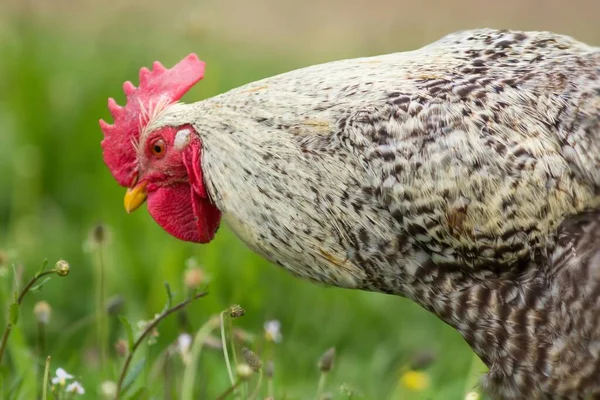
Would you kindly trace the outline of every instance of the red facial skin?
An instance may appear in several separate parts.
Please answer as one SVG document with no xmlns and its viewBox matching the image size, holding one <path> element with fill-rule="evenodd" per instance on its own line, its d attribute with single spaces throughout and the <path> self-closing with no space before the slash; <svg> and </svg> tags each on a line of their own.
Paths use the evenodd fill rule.
<svg viewBox="0 0 600 400">
<path fill-rule="evenodd" d="M 211 203 L 204 186 L 201 165 L 201 143 L 195 132 L 191 126 L 166 127 L 151 133 L 145 142 L 144 154 L 136 185 L 146 183 L 147 199 L 148 210 L 153 219 L 170 234 L 181 240 L 198 243 L 206 243 L 212 240 L 220 224 L 221 212 Z M 190 143 L 182 150 L 177 150 L 173 145 L 177 132 L 183 129 L 190 129 Z M 164 142 L 163 150 L 159 153 L 154 152 L 153 148 L 160 139 Z"/>
</svg>

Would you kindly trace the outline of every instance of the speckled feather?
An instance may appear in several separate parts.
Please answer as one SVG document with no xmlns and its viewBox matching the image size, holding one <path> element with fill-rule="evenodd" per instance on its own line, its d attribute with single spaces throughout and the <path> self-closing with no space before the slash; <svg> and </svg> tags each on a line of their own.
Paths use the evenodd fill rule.
<svg viewBox="0 0 600 400">
<path fill-rule="evenodd" d="M 456 328 L 490 368 L 483 385 L 498 398 L 581 398 L 587 393 L 600 394 L 600 340 L 599 284 L 600 258 L 600 213 L 586 211 L 598 208 L 600 174 L 600 50 L 565 36 L 547 33 L 486 30 L 458 32 L 415 51 L 339 61 L 308 67 L 255 82 L 198 103 L 168 105 L 146 129 L 192 124 L 203 144 L 202 169 L 208 192 L 230 227 L 254 250 L 300 277 L 327 284 L 408 296 Z"/>
</svg>

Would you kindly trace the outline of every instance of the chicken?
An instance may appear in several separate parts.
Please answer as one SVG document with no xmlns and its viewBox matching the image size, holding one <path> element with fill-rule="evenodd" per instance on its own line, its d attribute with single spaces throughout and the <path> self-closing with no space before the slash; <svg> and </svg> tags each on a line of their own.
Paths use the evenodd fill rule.
<svg viewBox="0 0 600 400">
<path fill-rule="evenodd" d="M 410 298 L 458 330 L 489 368 L 482 385 L 495 398 L 580 398 L 589 394 L 600 396 L 600 200 L 600 49 L 554 33 L 481 29 L 454 33 L 415 51 L 336 61 L 292 71 L 248 84 L 192 105 L 178 102 L 185 92 L 203 78 L 205 65 L 193 53 L 168 70 L 156 62 L 152 71 L 141 69 L 139 88 L 125 82 L 126 107 L 109 100 L 114 125 L 101 121 L 103 158 L 117 182 L 127 188 L 124 203 L 130 213 L 146 201 L 150 215 L 170 234 L 182 240 L 200 243 L 211 242 L 223 220 L 250 248 L 299 277 L 335 286 L 401 295 Z"/>
</svg>

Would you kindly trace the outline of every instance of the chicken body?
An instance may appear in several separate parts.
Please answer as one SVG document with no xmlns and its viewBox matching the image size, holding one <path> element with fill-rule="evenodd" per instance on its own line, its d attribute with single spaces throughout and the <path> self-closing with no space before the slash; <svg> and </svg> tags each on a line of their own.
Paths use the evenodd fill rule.
<svg viewBox="0 0 600 400">
<path fill-rule="evenodd" d="M 416 51 L 340 61 L 309 67 L 255 82 L 198 103 L 169 105 L 148 123 L 147 131 L 191 125 L 202 143 L 201 167 L 207 192 L 230 228 L 254 250 L 298 276 L 331 285 L 408 296 L 456 328 L 490 368 L 483 385 L 497 398 L 581 398 L 586 393 L 600 394 L 600 317 L 598 310 L 600 273 L 600 216 L 595 211 L 600 201 L 600 50 L 563 36 L 540 32 L 477 30 L 455 33 Z"/>
</svg>

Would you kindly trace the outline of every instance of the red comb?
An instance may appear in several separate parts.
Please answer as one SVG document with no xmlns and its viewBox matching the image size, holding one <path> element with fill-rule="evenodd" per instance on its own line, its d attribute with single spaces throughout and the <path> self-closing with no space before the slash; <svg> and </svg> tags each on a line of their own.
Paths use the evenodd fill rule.
<svg viewBox="0 0 600 400">
<path fill-rule="evenodd" d="M 138 141 L 141 129 L 148 123 L 148 119 L 157 106 L 163 106 L 176 102 L 196 83 L 203 78 L 205 65 L 195 54 L 190 54 L 170 69 L 166 69 L 160 62 L 154 62 L 152 72 L 145 67 L 140 70 L 139 77 L 139 85 L 137 89 L 130 81 L 124 82 L 123 89 L 128 100 L 124 108 L 119 106 L 112 97 L 108 99 L 108 107 L 114 120 L 112 125 L 100 119 L 100 126 L 104 134 L 102 144 L 104 161 L 119 184 L 126 187 L 132 183 L 137 162 L 137 155 L 133 143 Z"/>
</svg>

